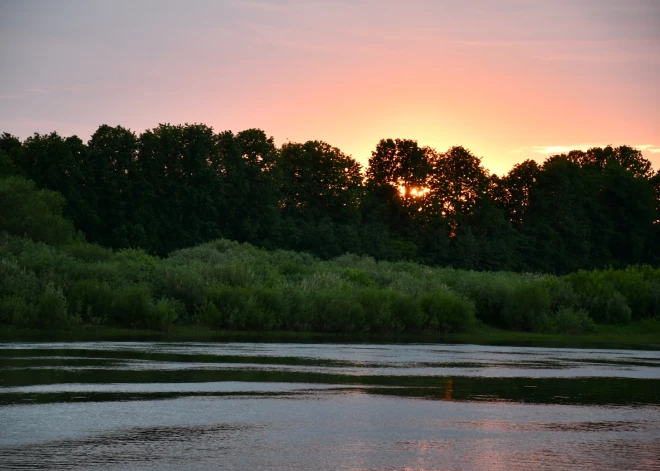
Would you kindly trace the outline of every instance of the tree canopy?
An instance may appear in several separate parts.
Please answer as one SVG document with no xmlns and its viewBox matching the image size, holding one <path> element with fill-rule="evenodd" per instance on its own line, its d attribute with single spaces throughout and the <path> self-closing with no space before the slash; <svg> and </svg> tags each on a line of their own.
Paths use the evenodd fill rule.
<svg viewBox="0 0 660 471">
<path fill-rule="evenodd" d="M 528 159 L 501 176 L 488 174 L 479 157 L 460 145 L 441 152 L 408 139 L 384 139 L 377 143 L 365 172 L 356 160 L 324 141 L 289 142 L 279 147 L 262 129 L 218 132 L 202 124 L 162 125 L 139 134 L 120 126 L 101 125 L 86 143 L 76 136 L 64 137 L 56 133 L 36 134 L 22 141 L 6 133 L 0 134 L 0 210 L 3 219 L 0 231 L 34 233 L 36 239 L 56 243 L 74 235 L 65 217 L 91 241 L 112 248 L 140 247 L 154 254 L 166 254 L 180 248 L 223 237 L 268 247 L 308 251 L 322 257 L 333 257 L 348 252 L 390 260 L 409 260 L 474 269 L 494 269 L 564 273 L 583 268 L 619 267 L 637 263 L 660 264 L 660 176 L 640 151 L 628 146 L 596 148 L 553 156 L 541 163 Z M 16 225 L 18 213 L 30 215 L 24 228 Z"/>
</svg>

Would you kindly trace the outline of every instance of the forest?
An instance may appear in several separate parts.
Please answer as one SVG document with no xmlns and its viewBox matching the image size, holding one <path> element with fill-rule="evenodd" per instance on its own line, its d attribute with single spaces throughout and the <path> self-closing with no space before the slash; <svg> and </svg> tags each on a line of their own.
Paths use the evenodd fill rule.
<svg viewBox="0 0 660 471">
<path fill-rule="evenodd" d="M 166 125 L 138 134 L 122 127 L 100 126 L 87 143 L 75 136 L 35 134 L 23 141 L 4 132 L 0 138 L 0 322 L 21 327 L 52 328 L 102 324 L 167 330 L 176 322 L 225 329 L 292 330 L 323 332 L 462 332 L 486 325 L 521 331 L 575 333 L 594 331 L 595 323 L 623 324 L 660 318 L 660 176 L 638 150 L 627 146 L 598 148 L 553 156 L 540 164 L 532 160 L 521 162 L 503 176 L 491 175 L 468 149 L 455 146 L 442 153 L 411 140 L 381 139 L 365 168 L 335 147 L 321 141 L 277 145 L 261 130 L 216 133 L 208 125 Z"/>
</svg>

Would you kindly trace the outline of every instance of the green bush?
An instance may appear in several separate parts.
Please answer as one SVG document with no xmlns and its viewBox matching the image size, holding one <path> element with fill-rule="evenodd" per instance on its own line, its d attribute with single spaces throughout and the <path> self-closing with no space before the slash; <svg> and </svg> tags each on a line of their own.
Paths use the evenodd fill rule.
<svg viewBox="0 0 660 471">
<path fill-rule="evenodd" d="M 74 231 L 72 223 L 62 217 L 62 213 L 66 203 L 64 197 L 59 193 L 43 189 L 37 189 L 34 182 L 17 176 L 0 178 L 0 232 L 6 231 L 10 234 L 22 237 L 28 237 L 36 241 L 41 241 L 51 244 L 60 244 L 68 242 L 74 237 Z"/>
<path fill-rule="evenodd" d="M 420 332 L 426 324 L 427 317 L 419 302 L 412 296 L 406 293 L 392 292 L 391 305 L 392 314 L 396 320 L 395 326 L 398 328 L 402 327 L 406 331 Z"/>
<path fill-rule="evenodd" d="M 83 322 L 91 324 L 103 324 L 113 312 L 116 295 L 109 285 L 105 282 L 91 279 L 78 281 L 69 292 L 68 299 L 69 308 L 72 313 L 78 315 Z"/>
<path fill-rule="evenodd" d="M 549 322 L 550 320 L 548 315 L 551 305 L 550 297 L 542 282 L 523 282 L 516 286 L 511 293 L 503 309 L 503 318 L 508 328 L 516 330 L 536 331 L 539 332 L 549 330 Z"/>
<path fill-rule="evenodd" d="M 370 287 L 374 286 L 374 282 L 367 273 L 361 270 L 351 269 L 346 269 L 341 272 L 343 278 L 352 284 L 361 287 Z"/>
<path fill-rule="evenodd" d="M 548 294 L 550 299 L 550 308 L 554 313 L 563 308 L 578 308 L 581 304 L 579 294 L 576 292 L 571 284 L 565 280 L 552 276 L 544 277 L 541 283 Z"/>
<path fill-rule="evenodd" d="M 578 310 L 568 307 L 560 308 L 555 317 L 555 328 L 557 332 L 564 334 L 578 334 L 587 333 L 595 331 L 595 325 L 593 321 L 584 310 Z"/>
<path fill-rule="evenodd" d="M 112 250 L 98 245 L 84 242 L 75 242 L 61 247 L 62 251 L 81 261 L 88 262 L 103 262 L 111 260 L 114 254 Z"/>
<path fill-rule="evenodd" d="M 203 322 L 212 327 L 219 328 L 230 327 L 245 327 L 241 321 L 244 317 L 244 313 L 247 309 L 250 294 L 247 288 L 222 285 L 218 285 L 209 288 L 206 294 L 203 306 L 203 312 L 201 312 Z"/>
<path fill-rule="evenodd" d="M 509 325 L 504 312 L 513 292 L 520 283 L 520 276 L 513 277 L 509 274 L 501 273 L 490 273 L 462 272 L 454 270 L 454 289 L 474 301 L 476 309 L 476 317 L 483 322 L 490 325 L 503 326 Z"/>
<path fill-rule="evenodd" d="M 280 317 L 281 326 L 283 329 L 305 331 L 311 331 L 314 318 L 313 308 L 309 292 L 290 287 L 282 289 L 282 299 L 284 310 Z"/>
<path fill-rule="evenodd" d="M 284 260 L 276 267 L 279 273 L 287 278 L 295 279 L 299 280 L 304 276 L 311 273 L 311 268 L 295 260 Z"/>
<path fill-rule="evenodd" d="M 438 331 L 447 333 L 452 332 L 464 332 L 469 331 L 475 328 L 477 323 L 474 302 L 459 294 L 449 291 L 439 291 L 422 295 L 419 300 L 422 309 L 426 315 L 428 320 L 428 328 L 433 331 Z"/>
<path fill-rule="evenodd" d="M 193 320 L 192 314 L 196 311 L 197 307 L 203 304 L 206 292 L 211 282 L 208 272 L 208 267 L 196 261 L 186 265 L 173 265 L 169 264 L 156 270 L 154 280 L 152 284 L 154 293 L 156 297 L 165 297 L 180 301 L 185 307 L 182 313 L 184 320 L 189 322 Z"/>
<path fill-rule="evenodd" d="M 365 315 L 364 308 L 360 301 L 352 290 L 344 290 L 336 288 L 326 290 L 312 291 L 309 294 L 310 309 L 312 310 L 312 326 L 315 331 L 338 332 L 358 332 L 363 330 L 365 325 Z"/>
<path fill-rule="evenodd" d="M 166 299 L 160 299 L 150 311 L 148 312 L 146 320 L 146 328 L 163 331 L 168 331 L 178 317 L 176 306 L 176 304 L 170 300 Z"/>
<path fill-rule="evenodd" d="M 605 322 L 615 324 L 628 324 L 632 317 L 632 311 L 623 295 L 617 291 L 614 291 L 609 297 L 604 300 L 602 320 Z"/>
<path fill-rule="evenodd" d="M 149 288 L 144 284 L 127 286 L 120 290 L 116 296 L 116 300 L 113 306 L 111 320 L 116 323 L 124 326 L 133 327 L 137 327 L 145 325 L 149 320 L 153 306 L 151 295 Z"/>
<path fill-rule="evenodd" d="M 395 315 L 393 309 L 394 299 L 398 294 L 390 290 L 370 289 L 363 289 L 358 292 L 359 299 L 365 314 L 365 329 L 376 332 L 383 332 L 400 331 L 405 327 Z"/>
<path fill-rule="evenodd" d="M 36 306 L 30 303 L 19 295 L 11 295 L 0 298 L 0 322 L 15 325 L 19 327 L 34 327 L 37 323 L 39 313 Z"/>
<path fill-rule="evenodd" d="M 55 286 L 49 283 L 40 296 L 37 308 L 37 315 L 36 326 L 42 328 L 67 328 L 79 322 L 79 320 L 76 316 L 69 313 L 66 299 L 61 288 Z"/>
<path fill-rule="evenodd" d="M 31 270 L 26 269 L 14 261 L 0 259 L 0 297 L 7 295 L 20 295 L 26 299 L 36 301 L 40 292 L 40 288 L 41 284 L 35 273 Z"/>
</svg>

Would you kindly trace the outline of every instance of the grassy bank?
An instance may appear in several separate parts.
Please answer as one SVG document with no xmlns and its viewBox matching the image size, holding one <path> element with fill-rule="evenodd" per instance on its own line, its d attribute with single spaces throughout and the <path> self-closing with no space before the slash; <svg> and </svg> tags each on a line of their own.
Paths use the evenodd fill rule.
<svg viewBox="0 0 660 471">
<path fill-rule="evenodd" d="M 200 325 L 176 325 L 166 332 L 153 330 L 124 328 L 108 326 L 78 326 L 64 330 L 51 330 L 23 328 L 10 326 L 0 331 L 0 342 L 19 341 L 31 342 L 58 341 L 70 342 L 95 341 L 218 342 L 331 343 L 431 343 L 528 346 L 568 348 L 615 348 L 660 350 L 660 329 L 650 330 L 645 323 L 634 323 L 627 326 L 596 325 L 595 332 L 578 335 L 554 334 L 511 331 L 488 327 L 483 327 L 475 332 L 453 333 L 424 332 L 418 333 L 329 333 L 290 331 L 252 331 L 216 330 Z"/>
<path fill-rule="evenodd" d="M 368 257 L 347 255 L 325 262 L 307 254 L 288 251 L 269 251 L 223 239 L 176 252 L 162 259 L 135 249 L 114 251 L 80 241 L 56 247 L 21 237 L 8 237 L 0 247 L 0 322 L 6 326 L 3 337 L 25 330 L 70 330 L 75 333 L 100 331 L 113 332 L 107 328 L 133 329 L 139 337 L 144 330 L 168 332 L 174 338 L 215 336 L 217 332 L 259 332 L 256 336 L 318 336 L 415 341 L 427 339 L 483 342 L 560 342 L 563 337 L 579 343 L 584 338 L 614 342 L 627 337 L 640 337 L 652 343 L 660 328 L 660 269 L 637 265 L 623 270 L 582 271 L 561 277 L 534 273 L 483 272 L 431 267 L 405 262 L 380 262 Z"/>
</svg>

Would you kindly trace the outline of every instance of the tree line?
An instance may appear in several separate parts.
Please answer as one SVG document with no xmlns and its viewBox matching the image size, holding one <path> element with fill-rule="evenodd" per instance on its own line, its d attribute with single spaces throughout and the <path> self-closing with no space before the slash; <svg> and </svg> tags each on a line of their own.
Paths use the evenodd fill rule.
<svg viewBox="0 0 660 471">
<path fill-rule="evenodd" d="M 56 133 L 36 134 L 22 141 L 6 132 L 0 136 L 0 177 L 17 176 L 33 180 L 38 187 L 62 194 L 65 215 L 88 240 L 110 248 L 140 248 L 159 256 L 222 237 L 267 248 L 305 251 L 327 260 L 349 252 L 385 260 L 402 260 L 467 269 L 566 273 L 584 269 L 660 263 L 660 176 L 640 151 L 628 146 L 597 148 L 553 156 L 541 164 L 529 159 L 515 166 L 504 176 L 491 175 L 468 149 L 454 146 L 443 153 L 408 139 L 383 139 L 375 147 L 366 169 L 344 152 L 322 141 L 287 143 L 278 148 L 261 129 L 217 133 L 203 124 L 162 125 L 138 134 L 120 126 L 100 126 L 86 143 L 76 136 L 64 137 Z"/>
</svg>

